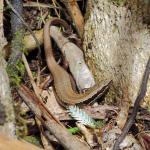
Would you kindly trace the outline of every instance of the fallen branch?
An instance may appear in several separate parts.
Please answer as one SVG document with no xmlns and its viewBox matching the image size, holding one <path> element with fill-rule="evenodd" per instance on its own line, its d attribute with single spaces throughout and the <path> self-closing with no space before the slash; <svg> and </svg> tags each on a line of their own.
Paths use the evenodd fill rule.
<svg viewBox="0 0 150 150">
<path fill-rule="evenodd" d="M 53 117 L 45 107 L 43 103 L 31 92 L 30 92 L 28 88 L 22 85 L 18 90 L 18 92 L 23 99 L 30 108 L 34 113 L 38 119 L 42 122 L 42 124 L 46 126 L 46 127 L 57 139 L 62 145 L 65 149 L 70 150 L 78 150 L 76 149 L 88 150 L 90 149 L 88 145 L 85 143 L 80 141 L 70 133 L 68 132 L 66 128 L 62 126 L 60 122 L 56 120 Z"/>
<path fill-rule="evenodd" d="M 22 59 L 24 63 L 26 69 L 30 80 L 35 93 L 38 98 L 40 99 L 40 97 L 41 89 L 37 86 L 35 82 L 31 71 L 28 63 L 26 58 L 24 54 L 22 54 Z M 36 118 L 36 122 L 38 127 L 40 131 L 41 139 L 43 145 L 46 150 L 54 150 L 50 142 L 48 144 L 48 142 L 43 131 L 43 126 L 41 126 L 41 122 Z"/>
</svg>

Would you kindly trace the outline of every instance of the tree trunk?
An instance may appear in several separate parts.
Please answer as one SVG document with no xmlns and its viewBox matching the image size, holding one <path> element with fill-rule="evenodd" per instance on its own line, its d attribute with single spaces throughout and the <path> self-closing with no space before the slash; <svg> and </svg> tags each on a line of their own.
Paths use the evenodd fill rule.
<svg viewBox="0 0 150 150">
<path fill-rule="evenodd" d="M 9 136 L 10 137 L 15 137 L 15 126 L 14 124 L 15 120 L 13 106 L 11 95 L 9 83 L 9 79 L 7 74 L 6 71 L 6 61 L 4 59 L 2 50 L 4 46 L 7 43 L 5 37 L 4 38 L 3 27 L 3 0 L 0 0 L 0 34 L 0 132 L 4 134 Z"/>
<path fill-rule="evenodd" d="M 115 96 L 116 97 L 121 99 L 120 104 L 128 109 L 129 103 L 133 104 L 135 100 L 138 93 L 145 67 L 149 57 L 150 57 L 150 36 L 148 26 L 149 20 L 146 18 L 150 17 L 149 8 L 149 4 L 147 4 L 142 0 L 125 0 L 120 1 L 118 0 L 90 0 L 89 3 L 88 18 L 85 25 L 84 44 L 85 55 L 87 62 L 92 70 L 95 77 L 98 81 L 102 81 L 108 79 L 112 79 L 114 84 L 114 88 Z M 148 85 L 147 93 L 145 97 L 146 106 L 148 106 L 148 102 L 150 105 L 150 81 Z"/>
</svg>

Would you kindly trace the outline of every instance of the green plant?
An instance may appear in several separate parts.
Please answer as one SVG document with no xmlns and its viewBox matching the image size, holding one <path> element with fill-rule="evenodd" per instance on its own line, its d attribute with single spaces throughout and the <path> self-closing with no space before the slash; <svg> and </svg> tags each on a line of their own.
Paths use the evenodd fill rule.
<svg viewBox="0 0 150 150">
<path fill-rule="evenodd" d="M 92 118 L 86 113 L 80 109 L 76 106 L 69 106 L 68 111 L 71 116 L 81 123 L 88 126 L 92 128 L 99 128 L 103 127 L 105 123 L 103 122 L 105 121 L 98 120 L 100 121 L 96 121 Z"/>
<path fill-rule="evenodd" d="M 24 136 L 23 139 L 28 142 L 38 146 L 41 147 L 41 141 L 39 137 L 35 136 Z"/>
<path fill-rule="evenodd" d="M 20 83 L 24 74 L 25 70 L 25 68 L 23 63 L 20 58 L 15 64 L 12 64 L 8 65 L 6 70 L 7 70 L 8 75 L 10 79 L 10 82 L 12 86 L 19 86 Z"/>
<path fill-rule="evenodd" d="M 70 133 L 75 134 L 81 131 L 80 130 L 78 127 L 72 127 L 74 128 L 70 128 L 68 129 Z"/>
</svg>

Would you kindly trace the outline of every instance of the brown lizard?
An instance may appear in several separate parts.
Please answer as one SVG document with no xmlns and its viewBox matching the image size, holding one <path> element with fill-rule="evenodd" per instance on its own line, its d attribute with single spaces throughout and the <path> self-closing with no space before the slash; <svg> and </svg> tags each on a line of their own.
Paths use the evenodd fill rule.
<svg viewBox="0 0 150 150">
<path fill-rule="evenodd" d="M 50 30 L 50 26 L 53 25 L 58 25 L 58 24 L 62 25 L 66 28 L 68 27 L 67 23 L 64 20 L 56 18 L 55 18 L 48 20 L 44 27 L 44 43 L 45 55 L 47 63 L 49 69 L 52 74 L 54 81 L 54 85 L 56 93 L 60 102 L 60 104 L 67 104 L 74 105 L 80 103 L 81 103 L 92 98 L 93 98 L 98 95 L 98 97 L 102 96 L 104 93 L 109 87 L 109 86 L 112 82 L 113 81 L 109 81 L 106 85 L 103 86 L 97 85 L 91 88 L 87 91 L 84 93 L 80 93 L 80 94 L 74 91 L 72 87 L 69 74 L 60 66 L 57 63 L 54 57 L 52 49 L 52 45 L 49 32 Z M 67 105 L 62 105 L 65 106 Z"/>
</svg>

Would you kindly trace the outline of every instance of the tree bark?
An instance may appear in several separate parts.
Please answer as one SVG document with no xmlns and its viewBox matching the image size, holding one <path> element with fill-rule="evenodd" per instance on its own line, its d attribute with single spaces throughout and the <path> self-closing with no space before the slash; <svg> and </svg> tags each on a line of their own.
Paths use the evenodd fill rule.
<svg viewBox="0 0 150 150">
<path fill-rule="evenodd" d="M 143 24 L 143 17 L 142 12 L 143 14 L 145 9 L 144 4 L 142 5 L 143 0 L 139 1 L 135 1 L 131 3 L 125 4 L 128 6 L 116 6 L 112 3 L 105 0 L 97 1 L 99 0 L 95 0 L 91 2 L 92 6 L 91 14 L 85 25 L 84 43 L 85 47 L 85 54 L 88 64 L 93 64 L 91 67 L 96 78 L 100 81 L 106 79 L 113 79 L 115 87 L 116 87 L 118 92 L 120 91 L 122 93 L 126 88 L 129 98 L 133 103 L 137 95 L 146 64 L 148 59 L 150 55 L 150 36 L 148 26 L 145 24 Z M 147 94 L 146 99 L 150 98 L 150 85 Z M 92 47 L 89 46 L 92 45 Z"/>
<path fill-rule="evenodd" d="M 2 50 L 4 46 L 7 43 L 5 37 L 4 38 L 3 25 L 3 0 L 0 0 L 0 132 L 4 134 L 9 136 L 10 137 L 15 137 L 15 126 L 14 124 L 15 120 L 13 106 L 11 95 L 9 83 L 9 79 L 6 70 L 6 62 L 3 56 L 3 54 Z"/>
<path fill-rule="evenodd" d="M 148 26 L 149 21 L 147 19 L 149 15 L 149 4 L 145 4 L 143 0 L 125 0 L 127 1 L 122 0 L 122 4 L 117 5 L 117 4 L 113 2 L 118 0 L 94 0 L 89 2 L 89 9 L 90 13 L 89 17 L 86 22 L 85 26 L 84 41 L 84 45 L 85 57 L 89 66 L 92 70 L 95 77 L 98 81 L 102 81 L 108 79 L 112 79 L 114 83 L 114 87 L 115 97 L 119 98 L 121 99 L 120 104 L 128 109 L 129 103 L 133 104 L 138 94 L 142 78 L 148 58 L 150 57 L 150 36 Z M 150 83 L 149 81 L 147 92 L 145 99 L 146 105 L 150 104 Z"/>
</svg>

